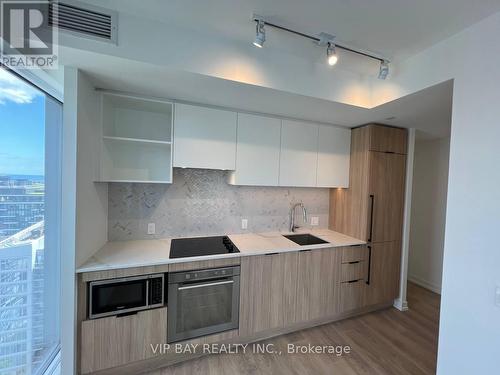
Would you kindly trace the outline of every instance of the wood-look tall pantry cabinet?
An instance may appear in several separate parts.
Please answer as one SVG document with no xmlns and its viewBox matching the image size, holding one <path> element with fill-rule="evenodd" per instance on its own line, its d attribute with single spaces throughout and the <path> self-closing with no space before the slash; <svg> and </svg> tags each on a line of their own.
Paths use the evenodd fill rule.
<svg viewBox="0 0 500 375">
<path fill-rule="evenodd" d="M 404 197 L 406 158 L 407 130 L 403 129 L 373 124 L 353 129 L 352 133 L 350 175 L 350 185 L 348 189 L 331 189 L 330 198 L 330 229 L 368 241 L 363 259 L 367 264 L 364 280 L 343 280 L 346 284 L 342 285 L 343 295 L 353 301 L 342 301 L 343 305 L 353 308 L 388 302 L 398 296 Z"/>
</svg>

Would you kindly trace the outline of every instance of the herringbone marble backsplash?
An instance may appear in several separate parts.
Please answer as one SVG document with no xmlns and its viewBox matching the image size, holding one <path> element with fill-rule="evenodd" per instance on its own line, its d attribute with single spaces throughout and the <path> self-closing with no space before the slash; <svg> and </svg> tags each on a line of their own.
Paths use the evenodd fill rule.
<svg viewBox="0 0 500 375">
<path fill-rule="evenodd" d="M 288 225 L 288 214 L 291 203 L 302 201 L 307 209 L 309 216 L 319 216 L 320 228 L 328 228 L 329 190 L 322 188 L 295 188 L 234 186 L 227 184 L 227 172 L 211 170 L 189 169 L 174 169 L 173 184 L 169 185 L 157 184 L 138 184 L 118 183 L 109 185 L 108 202 L 109 217 L 108 228 L 108 240 L 124 240 L 205 235 L 218 235 L 228 233 L 261 232 L 286 229 Z M 156 235 L 147 235 L 147 225 L 151 222 L 156 223 Z M 241 230 L 241 218 L 248 218 L 248 230 Z M 302 225 L 302 217 L 297 209 L 296 223 Z"/>
</svg>

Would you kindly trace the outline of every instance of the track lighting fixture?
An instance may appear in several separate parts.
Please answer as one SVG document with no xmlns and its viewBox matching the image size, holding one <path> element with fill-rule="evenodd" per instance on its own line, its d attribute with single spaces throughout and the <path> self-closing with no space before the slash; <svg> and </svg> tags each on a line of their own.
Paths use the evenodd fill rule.
<svg viewBox="0 0 500 375">
<path fill-rule="evenodd" d="M 327 47 L 327 61 L 330 66 L 335 65 L 338 61 L 337 48 L 366 57 L 380 61 L 379 79 L 386 79 L 389 73 L 389 62 L 388 60 L 373 53 L 349 47 L 345 45 L 341 45 L 334 42 L 335 36 L 325 33 L 321 33 L 317 36 L 314 36 L 303 33 L 284 26 L 278 25 L 267 21 L 261 16 L 254 14 L 252 19 L 256 24 L 256 34 L 255 41 L 252 43 L 257 47 L 262 48 L 266 39 L 265 32 L 265 26 L 269 26 L 277 29 L 303 37 L 311 40 L 321 47 Z"/>
<path fill-rule="evenodd" d="M 259 48 L 262 48 L 264 44 L 266 38 L 265 33 L 265 22 L 261 19 L 257 20 L 256 27 L 256 34 L 255 39 L 253 43 L 253 45 Z"/>
<path fill-rule="evenodd" d="M 327 51 L 327 60 L 329 65 L 332 66 L 336 64 L 338 60 L 338 58 L 335 47 L 335 44 L 328 42 Z"/>
<path fill-rule="evenodd" d="M 381 79 L 385 80 L 387 76 L 389 73 L 389 66 L 388 61 L 384 60 L 382 62 L 381 60 L 380 66 L 378 78 Z"/>
</svg>

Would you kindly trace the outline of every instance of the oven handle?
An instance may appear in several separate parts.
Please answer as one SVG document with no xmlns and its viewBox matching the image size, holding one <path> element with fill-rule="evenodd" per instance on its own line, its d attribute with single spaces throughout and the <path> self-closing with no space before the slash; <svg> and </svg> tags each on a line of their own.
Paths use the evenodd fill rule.
<svg viewBox="0 0 500 375">
<path fill-rule="evenodd" d="M 200 284 L 183 286 L 182 287 L 178 287 L 178 290 L 194 289 L 197 288 L 213 286 L 226 284 L 230 284 L 234 283 L 234 280 L 226 280 L 228 281 L 224 281 L 209 283 Z"/>
</svg>

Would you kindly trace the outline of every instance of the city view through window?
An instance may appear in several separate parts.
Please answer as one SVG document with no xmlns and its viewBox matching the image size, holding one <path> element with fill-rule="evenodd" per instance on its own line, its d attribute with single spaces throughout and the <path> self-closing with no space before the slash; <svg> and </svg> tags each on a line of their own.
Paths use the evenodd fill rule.
<svg viewBox="0 0 500 375">
<path fill-rule="evenodd" d="M 51 166 L 46 166 L 46 153 L 48 129 L 58 124 L 50 124 L 55 107 L 60 112 L 60 104 L 54 105 L 55 101 L 16 76 L 0 67 L 0 375 L 40 374 L 55 355 L 59 346 L 59 283 L 60 271 L 58 242 L 55 227 L 50 227 L 54 233 L 47 235 L 47 185 L 55 182 L 49 180 L 55 171 L 47 173 Z"/>
</svg>

